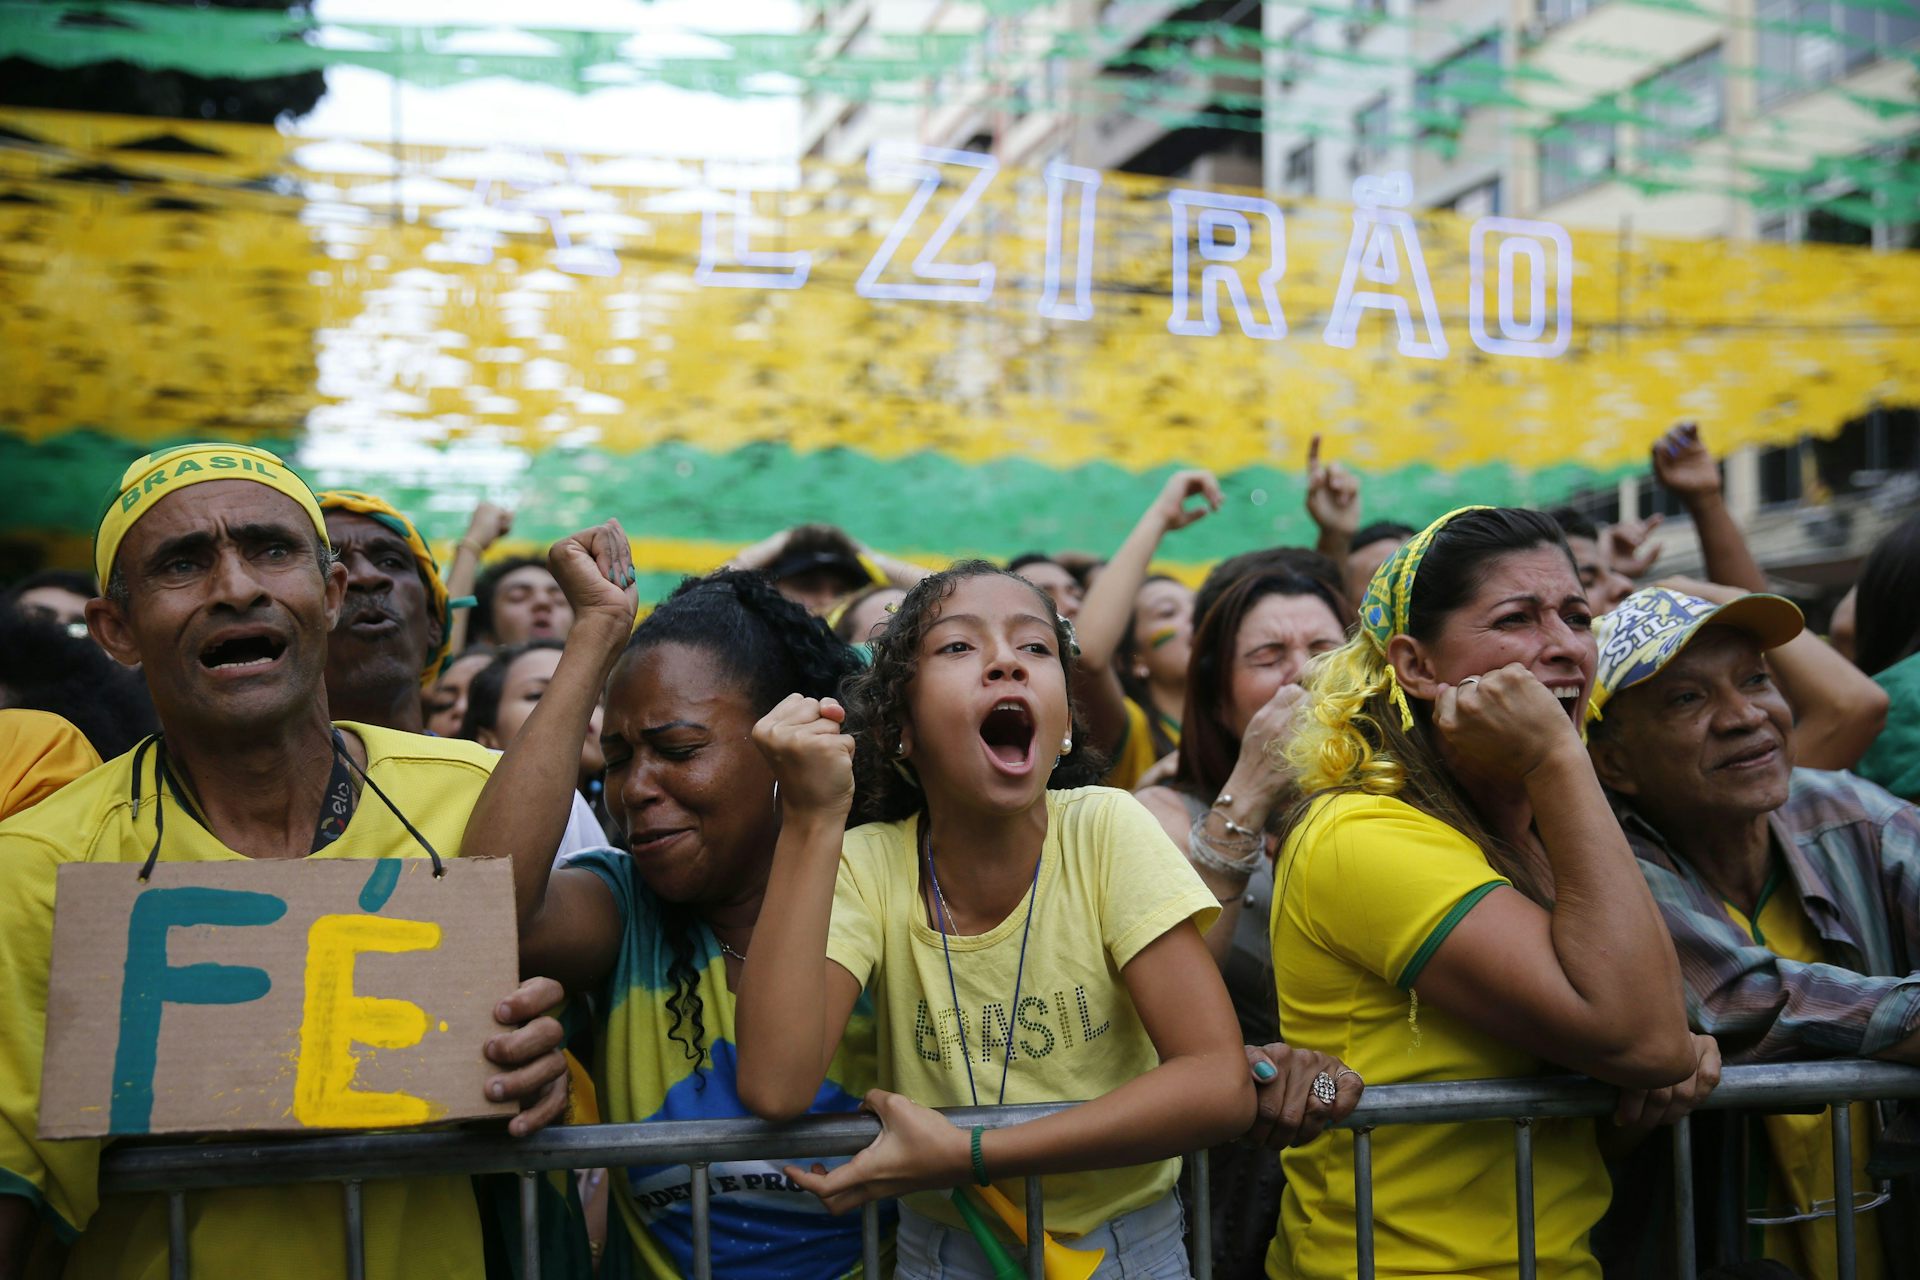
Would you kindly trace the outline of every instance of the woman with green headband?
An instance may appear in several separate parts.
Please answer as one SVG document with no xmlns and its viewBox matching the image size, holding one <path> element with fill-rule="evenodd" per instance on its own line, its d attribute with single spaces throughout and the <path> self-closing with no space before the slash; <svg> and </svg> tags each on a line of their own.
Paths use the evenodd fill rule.
<svg viewBox="0 0 1920 1280">
<path fill-rule="evenodd" d="M 1537 512 L 1480 507 L 1451 512 L 1409 542 L 1376 572 L 1360 612 L 1360 634 L 1316 663 L 1288 754 L 1305 796 L 1285 818 L 1271 926 L 1280 1019 L 1288 1044 L 1337 1056 L 1372 1084 L 1579 1072 L 1625 1089 L 1615 1120 L 1632 1135 L 1690 1110 L 1718 1078 L 1713 1041 L 1689 1034 L 1673 945 L 1588 762 L 1581 736 L 1597 660 L 1587 603 L 1558 527 Z M 1372 1135 L 1376 1275 L 1518 1275 L 1513 1125 L 1496 1122 L 1385 1128 Z M 1538 1121 L 1533 1127 L 1536 1256 L 1539 1276 L 1593 1280 L 1601 1274 L 1586 1240 L 1611 1195 L 1594 1121 Z M 1345 1133 L 1282 1156 L 1288 1182 L 1266 1272 L 1275 1279 L 1350 1276 L 1356 1263 L 1352 1134 Z"/>
</svg>

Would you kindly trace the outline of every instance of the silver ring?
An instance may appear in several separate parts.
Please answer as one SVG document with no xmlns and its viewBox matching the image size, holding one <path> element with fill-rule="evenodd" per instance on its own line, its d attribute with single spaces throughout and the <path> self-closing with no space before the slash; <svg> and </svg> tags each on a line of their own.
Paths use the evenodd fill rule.
<svg viewBox="0 0 1920 1280">
<path fill-rule="evenodd" d="M 1462 678 L 1457 687 L 1462 689 L 1480 683 L 1481 677 L 1477 675 Z"/>
<path fill-rule="evenodd" d="M 1325 1072 L 1320 1072 L 1314 1078 L 1311 1087 L 1314 1098 L 1323 1105 L 1332 1106 L 1337 1098 L 1337 1088 L 1334 1078 Z"/>
</svg>

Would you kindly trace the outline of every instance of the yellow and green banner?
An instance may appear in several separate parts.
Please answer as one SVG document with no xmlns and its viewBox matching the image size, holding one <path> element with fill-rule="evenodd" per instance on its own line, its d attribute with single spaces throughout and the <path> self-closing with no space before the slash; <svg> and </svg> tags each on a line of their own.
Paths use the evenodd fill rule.
<svg viewBox="0 0 1920 1280">
<path fill-rule="evenodd" d="M 614 514 L 634 533 L 653 591 L 784 524 L 830 519 L 880 549 L 931 559 L 1071 546 L 1110 551 L 1173 467 L 1202 464 L 1221 473 L 1231 503 L 1166 550 L 1194 565 L 1256 544 L 1309 540 L 1300 467 L 1311 435 L 1366 478 L 1366 515 L 1419 522 L 1458 501 L 1546 503 L 1644 466 L 1646 445 L 1677 418 L 1698 418 L 1726 450 L 1829 432 L 1876 405 L 1920 401 L 1920 258 L 1845 248 L 1680 241 L 1418 210 L 1395 174 L 1367 179 L 1354 202 L 1299 201 L 1070 168 L 1007 172 L 971 154 L 887 147 L 866 166 L 729 166 L 660 158 L 308 141 L 266 128 L 46 111 L 0 110 L 0 447 L 0 535 L 44 541 L 76 565 L 108 486 L 135 452 L 210 436 L 261 443 L 295 459 L 315 483 L 380 492 L 448 542 L 481 496 L 514 504 L 516 537 L 537 543 Z"/>
</svg>

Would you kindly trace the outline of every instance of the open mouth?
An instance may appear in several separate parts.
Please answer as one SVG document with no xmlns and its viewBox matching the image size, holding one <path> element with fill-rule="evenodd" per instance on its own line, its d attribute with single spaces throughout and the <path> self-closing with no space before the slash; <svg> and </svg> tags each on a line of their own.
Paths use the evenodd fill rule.
<svg viewBox="0 0 1920 1280">
<path fill-rule="evenodd" d="M 1013 700 L 1004 700 L 994 705 L 981 724 L 980 736 L 990 756 L 1003 767 L 1012 771 L 1021 770 L 1031 761 L 1034 726 L 1031 712 L 1024 704 Z"/>
<path fill-rule="evenodd" d="M 202 650 L 199 660 L 205 669 L 217 671 L 232 671 L 269 666 L 280 658 L 287 648 L 286 643 L 266 633 L 228 638 L 218 641 Z"/>
<path fill-rule="evenodd" d="M 1550 690 L 1559 700 L 1563 708 L 1577 726 L 1582 722 L 1584 707 L 1580 698 L 1582 686 L 1550 686 Z"/>
</svg>

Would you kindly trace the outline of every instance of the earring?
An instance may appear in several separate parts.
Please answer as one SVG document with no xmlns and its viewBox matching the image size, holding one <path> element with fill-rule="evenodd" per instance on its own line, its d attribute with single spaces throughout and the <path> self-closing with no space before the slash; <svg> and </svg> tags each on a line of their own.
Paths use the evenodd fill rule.
<svg viewBox="0 0 1920 1280">
<path fill-rule="evenodd" d="M 899 758 L 904 758 L 906 752 L 904 742 L 896 742 L 893 754 Z"/>
<path fill-rule="evenodd" d="M 1073 740 L 1070 734 L 1063 739 L 1063 744 L 1061 750 L 1061 755 L 1071 754 L 1073 750 Z"/>
</svg>

